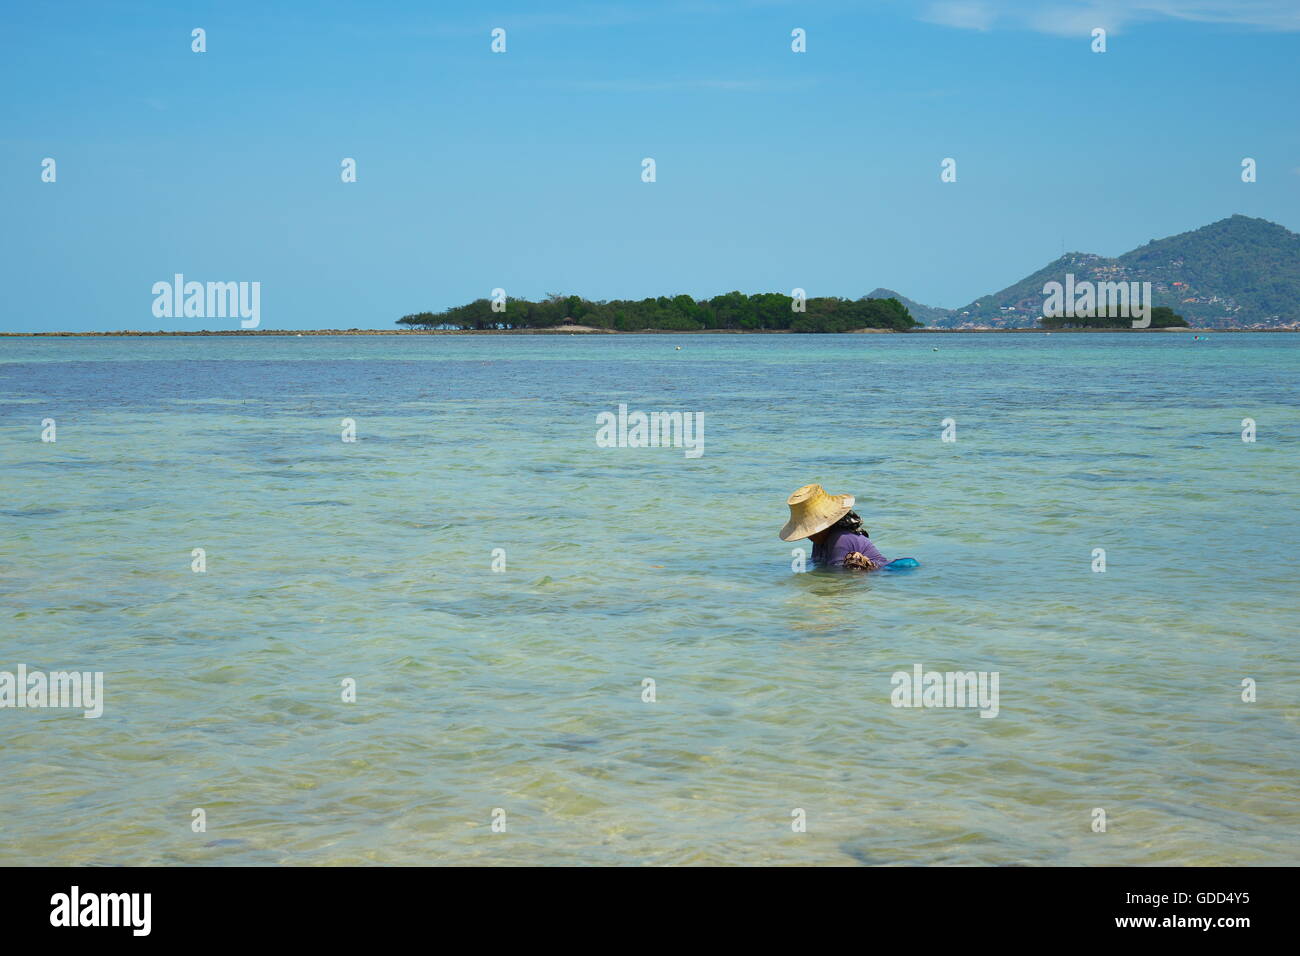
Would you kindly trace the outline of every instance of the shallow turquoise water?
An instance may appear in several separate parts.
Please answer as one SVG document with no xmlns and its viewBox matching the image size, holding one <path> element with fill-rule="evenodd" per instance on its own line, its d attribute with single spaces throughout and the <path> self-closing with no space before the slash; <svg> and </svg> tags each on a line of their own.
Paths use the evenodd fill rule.
<svg viewBox="0 0 1300 956">
<path fill-rule="evenodd" d="M 1299 337 L 1276 334 L 1052 335 L 0 339 L 0 608 L 0 668 L 103 670 L 105 713 L 0 709 L 0 864 L 685 863 L 1288 864 L 1300 848 L 1296 583 Z M 789 491 L 812 480 L 856 496 L 873 538 L 886 555 L 920 557 L 918 571 L 872 576 L 791 572 L 791 546 L 777 540 Z M 891 674 L 917 663 L 931 669 L 999 672 L 1000 713 L 891 707 Z M 596 415 L 618 407 L 705 413 L 705 451 L 595 447 Z M 43 418 L 56 419 L 57 443 L 39 441 Z M 207 549 L 207 573 L 190 571 L 194 547 Z M 340 441 L 342 418 L 356 420 L 358 442 Z M 1257 421 L 1258 442 L 1241 441 L 1242 418 Z M 343 679 L 357 680 L 357 703 L 340 700 Z M 807 833 L 791 832 L 792 809 L 807 812 Z M 1107 550 L 1107 572 L 1091 571 L 1093 548 Z M 1246 677 L 1258 681 L 1258 702 L 1240 700 Z M 491 832 L 493 808 L 506 810 L 506 833 Z M 192 809 L 206 810 L 207 832 L 191 831 Z M 1091 831 L 1095 807 L 1107 811 L 1107 833 Z M 955 419 L 957 442 L 940 441 L 943 419 Z M 492 571 L 493 548 L 505 548 L 506 571 Z M 655 680 L 657 701 L 642 702 L 643 679 Z"/>
</svg>

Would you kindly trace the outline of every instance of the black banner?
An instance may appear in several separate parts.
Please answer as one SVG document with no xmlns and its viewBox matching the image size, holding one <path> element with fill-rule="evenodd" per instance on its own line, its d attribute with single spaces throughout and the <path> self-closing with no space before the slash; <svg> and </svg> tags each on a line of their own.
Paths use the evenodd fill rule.
<svg viewBox="0 0 1300 956">
<path fill-rule="evenodd" d="M 735 871 L 711 872 L 700 885 L 701 873 L 596 875 L 584 870 L 545 873 L 495 870 L 417 868 L 125 869 L 9 869 L 0 874 L 5 887 L 0 907 L 7 942 L 56 942 L 74 932 L 81 943 L 90 939 L 211 943 L 243 940 L 334 943 L 373 940 L 374 934 L 460 926 L 464 930 L 485 929 L 484 942 L 498 938 L 501 927 L 552 926 L 563 918 L 573 937 L 609 940 L 603 929 L 621 926 L 634 937 L 701 921 L 737 938 L 766 934 L 775 926 L 851 933 L 853 938 L 973 945 L 986 941 L 1131 939 L 1140 944 L 1206 939 L 1230 947 L 1261 931 L 1280 932 L 1289 922 L 1282 911 L 1294 873 L 1285 869 L 1183 869 L 885 868 L 850 874 L 754 874 Z"/>
</svg>

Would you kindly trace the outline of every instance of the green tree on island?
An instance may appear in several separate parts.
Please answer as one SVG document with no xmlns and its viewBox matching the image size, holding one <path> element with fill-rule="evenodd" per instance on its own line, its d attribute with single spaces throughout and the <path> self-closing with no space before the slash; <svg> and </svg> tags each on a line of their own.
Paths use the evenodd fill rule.
<svg viewBox="0 0 1300 956">
<path fill-rule="evenodd" d="M 1133 316 L 1086 315 L 1069 317 L 1060 316 L 1040 318 L 1040 323 L 1043 328 L 1050 329 L 1075 328 L 1132 329 Z M 1156 329 L 1189 326 L 1182 316 L 1175 314 L 1171 308 L 1160 306 L 1151 309 L 1149 328 Z"/>
<path fill-rule="evenodd" d="M 571 322 L 593 327 L 628 332 L 648 330 L 683 331 L 718 330 L 769 330 L 815 333 L 846 332 L 858 329 L 885 329 L 904 332 L 921 326 L 897 299 L 846 299 L 834 297 L 808 298 L 803 312 L 792 310 L 793 298 L 780 293 L 760 293 L 751 296 L 735 291 L 699 301 L 686 294 L 637 300 L 590 301 L 575 295 L 550 294 L 544 301 L 534 302 L 522 299 L 507 299 L 504 310 L 494 313 L 490 299 L 481 299 L 437 313 L 425 312 L 404 316 L 396 322 L 401 325 L 463 330 L 550 328 Z"/>
</svg>

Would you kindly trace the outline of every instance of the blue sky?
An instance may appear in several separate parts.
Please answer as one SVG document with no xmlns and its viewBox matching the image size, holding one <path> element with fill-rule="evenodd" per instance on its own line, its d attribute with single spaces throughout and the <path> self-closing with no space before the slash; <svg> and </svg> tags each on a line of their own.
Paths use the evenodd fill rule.
<svg viewBox="0 0 1300 956">
<path fill-rule="evenodd" d="M 1109 255 L 1240 212 L 1300 230 L 1300 3 L 1265 0 L 1160 0 L 1126 3 L 937 2 L 387 3 L 7 3 L 0 7 L 0 255 L 5 283 L 0 331 L 236 327 L 231 319 L 155 319 L 151 286 L 179 272 L 196 281 L 260 281 L 262 328 L 390 327 L 401 314 L 456 305 L 503 287 L 512 297 L 561 292 L 602 299 L 806 289 L 809 295 L 859 296 L 881 285 L 928 304 L 955 307 L 1019 279 L 1069 249 Z M 1107 28 L 1107 53 L 1090 51 L 1092 27 Z M 342 158 L 357 159 L 357 183 L 340 182 Z M 1258 161 L 1258 182 L 1240 181 L 1242 157 Z M 507 30 L 507 53 L 490 52 L 492 28 Z M 957 182 L 939 182 L 944 157 L 957 159 Z M 793 28 L 807 30 L 807 53 L 790 52 Z M 191 52 L 192 28 L 207 30 L 207 53 Z M 641 182 L 642 157 L 656 159 L 657 182 Z M 41 182 L 43 158 L 57 160 L 57 182 Z"/>
</svg>

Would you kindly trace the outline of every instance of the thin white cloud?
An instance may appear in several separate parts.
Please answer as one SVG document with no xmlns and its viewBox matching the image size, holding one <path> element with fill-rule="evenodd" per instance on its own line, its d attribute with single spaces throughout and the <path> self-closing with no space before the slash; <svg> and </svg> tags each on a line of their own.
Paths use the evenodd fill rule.
<svg viewBox="0 0 1300 956">
<path fill-rule="evenodd" d="M 1207 22 L 1245 25 L 1277 30 L 1300 30 L 1300 6 L 1293 0 L 1148 0 L 1145 6 L 1152 11 L 1171 18 Z"/>
<path fill-rule="evenodd" d="M 930 23 L 962 29 L 970 29 L 984 31 L 991 29 L 999 18 L 997 12 L 991 4 L 977 0 L 943 0 L 943 2 L 929 3 L 920 18 Z"/>
<path fill-rule="evenodd" d="M 953 28 L 986 31 L 998 28 L 1024 29 L 1060 36 L 1085 36 L 1096 26 L 1113 32 L 1130 25 L 1175 20 L 1239 26 L 1271 31 L 1300 31 L 1300 5 L 1294 0 L 1059 0 L 1045 4 L 1034 0 L 933 0 L 923 5 L 919 19 Z"/>
</svg>

